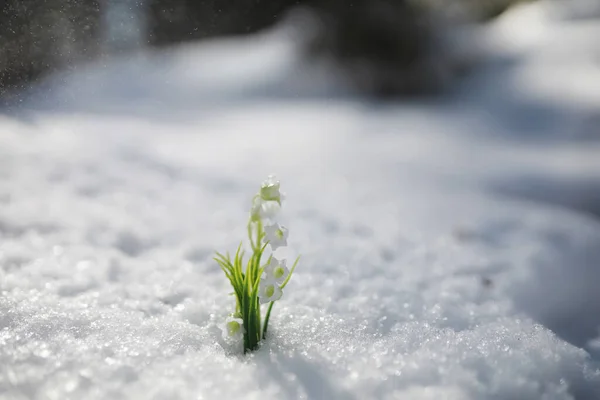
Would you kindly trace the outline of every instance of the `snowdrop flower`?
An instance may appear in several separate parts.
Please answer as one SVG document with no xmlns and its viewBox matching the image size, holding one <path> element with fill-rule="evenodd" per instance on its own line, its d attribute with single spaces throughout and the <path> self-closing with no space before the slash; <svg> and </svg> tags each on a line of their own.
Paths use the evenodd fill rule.
<svg viewBox="0 0 600 400">
<path fill-rule="evenodd" d="M 279 260 L 272 256 L 270 263 L 265 267 L 265 272 L 268 279 L 274 280 L 277 284 L 281 285 L 285 281 L 289 274 L 289 270 L 287 267 L 287 260 Z"/>
<path fill-rule="evenodd" d="M 274 175 L 270 175 L 263 183 L 260 190 L 260 196 L 262 200 L 267 201 L 274 201 L 279 204 L 281 203 L 282 195 L 280 192 L 280 183 Z"/>
<path fill-rule="evenodd" d="M 242 344 L 244 354 L 259 349 L 261 341 L 266 339 L 271 313 L 275 302 L 280 299 L 299 261 L 298 256 L 289 269 L 286 260 L 280 260 L 268 254 L 280 247 L 287 246 L 288 230 L 276 222 L 275 218 L 281 207 L 283 195 L 280 191 L 280 183 L 274 176 L 270 176 L 261 186 L 259 192 L 253 196 L 247 228 L 248 237 L 253 254 L 245 260 L 242 241 L 232 257 L 228 252 L 224 254 L 217 252 L 214 258 L 235 291 L 229 294 L 235 295 L 235 312 L 228 317 L 221 327 L 223 337 L 226 342 Z M 266 313 L 260 309 L 266 302 Z"/>
<path fill-rule="evenodd" d="M 255 222 L 264 219 L 273 220 L 275 216 L 280 212 L 281 206 L 275 201 L 265 201 L 260 197 L 258 196 L 254 198 L 253 203 L 251 210 L 251 220 Z"/>
<path fill-rule="evenodd" d="M 226 319 L 226 321 L 222 329 L 222 334 L 224 339 L 230 341 L 238 341 L 242 340 L 244 332 L 243 321 L 241 318 L 235 316 L 231 316 Z"/>
<path fill-rule="evenodd" d="M 280 299 L 283 293 L 282 289 L 280 287 L 277 282 L 271 279 L 263 279 L 260 283 L 259 292 L 258 297 L 261 304 L 272 302 Z"/>
<path fill-rule="evenodd" d="M 264 240 L 269 243 L 273 251 L 280 247 L 287 246 L 288 229 L 282 226 L 277 223 L 264 227 L 265 236 Z"/>
<path fill-rule="evenodd" d="M 267 201 L 262 203 L 260 211 L 260 214 L 263 219 L 266 219 L 273 220 L 277 214 L 278 214 L 281 209 L 281 207 L 278 202 L 272 201 Z"/>
</svg>

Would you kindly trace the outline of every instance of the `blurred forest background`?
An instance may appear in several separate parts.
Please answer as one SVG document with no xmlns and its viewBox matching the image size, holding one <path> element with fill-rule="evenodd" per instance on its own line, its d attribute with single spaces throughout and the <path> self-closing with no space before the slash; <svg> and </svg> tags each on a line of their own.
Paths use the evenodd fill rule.
<svg viewBox="0 0 600 400">
<path fill-rule="evenodd" d="M 160 47 L 187 41 L 230 35 L 242 35 L 256 32 L 274 25 L 298 7 L 309 10 L 319 24 L 312 24 L 311 40 L 307 47 L 307 52 L 331 55 L 343 67 L 348 69 L 362 91 L 379 96 L 415 94 L 439 89 L 449 73 L 460 72 L 466 67 L 460 63 L 451 64 L 443 55 L 444 28 L 450 24 L 475 23 L 491 19 L 499 15 L 513 4 L 524 0 L 231 0 L 1 0 L 0 6 L 0 98 L 6 99 L 28 87 L 34 81 L 54 71 L 78 67 L 78 63 L 113 54 L 130 52 L 145 47 Z M 370 80 L 362 79 L 367 69 Z"/>
</svg>

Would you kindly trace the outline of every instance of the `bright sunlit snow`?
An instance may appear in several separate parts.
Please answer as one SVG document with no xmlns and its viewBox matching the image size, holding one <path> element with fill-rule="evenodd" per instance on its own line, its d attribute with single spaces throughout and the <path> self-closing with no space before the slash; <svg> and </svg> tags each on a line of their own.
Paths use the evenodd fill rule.
<svg viewBox="0 0 600 400">
<path fill-rule="evenodd" d="M 600 222 L 589 213 L 600 211 L 599 105 L 598 20 L 577 18 L 541 2 L 517 8 L 489 27 L 482 36 L 490 50 L 490 65 L 466 82 L 451 99 L 412 103 L 378 104 L 350 96 L 335 73 L 321 65 L 301 66 L 290 27 L 243 39 L 217 41 L 87 66 L 48 82 L 30 111 L 0 118 L 0 398 L 5 399 L 539 399 L 599 399 L 600 391 Z M 282 217 L 290 229 L 289 246 L 303 258 L 271 318 L 269 339 L 259 351 L 247 358 L 232 353 L 218 330 L 232 307 L 231 287 L 212 257 L 215 250 L 234 249 L 243 237 L 253 194 L 269 172 L 278 174 L 287 197 Z"/>
</svg>

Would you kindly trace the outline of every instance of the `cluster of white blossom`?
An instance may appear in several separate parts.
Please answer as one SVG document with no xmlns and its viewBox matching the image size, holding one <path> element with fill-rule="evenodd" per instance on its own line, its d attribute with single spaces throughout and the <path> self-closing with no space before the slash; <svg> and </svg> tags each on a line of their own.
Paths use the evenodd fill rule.
<svg viewBox="0 0 600 400">
<path fill-rule="evenodd" d="M 259 194 L 255 197 L 253 206 L 251 212 L 251 218 L 254 220 L 260 219 L 265 223 L 263 241 L 268 244 L 273 252 L 279 248 L 287 246 L 288 229 L 277 222 L 276 217 L 281 207 L 283 196 L 280 190 L 280 183 L 272 174 L 262 185 Z M 265 268 L 264 273 L 265 275 L 260 283 L 259 292 L 259 300 L 261 304 L 272 302 L 280 299 L 283 293 L 281 286 L 285 281 L 289 274 L 289 270 L 287 266 L 287 260 L 283 259 L 278 259 L 274 256 L 271 256 L 269 263 Z"/>
<path fill-rule="evenodd" d="M 286 284 L 291 273 L 286 259 L 275 257 L 275 252 L 278 248 L 287 246 L 288 229 L 277 222 L 277 216 L 281 208 L 284 197 L 280 190 L 280 182 L 271 174 L 262 184 L 259 193 L 254 196 L 250 212 L 249 231 L 249 236 L 252 243 L 254 252 L 260 255 L 266 246 L 270 246 L 272 253 L 267 262 L 262 268 L 263 272 L 258 283 L 258 300 L 260 304 L 270 303 L 279 300 L 283 293 L 283 288 Z M 243 317 L 239 311 L 228 317 L 222 327 L 223 337 L 229 341 L 238 341 L 243 339 L 246 332 Z M 253 232 L 257 232 L 257 240 L 252 241 Z M 266 331 L 266 323 L 268 323 L 268 312 L 267 320 L 263 329 Z M 260 244 L 261 240 L 265 247 Z"/>
</svg>

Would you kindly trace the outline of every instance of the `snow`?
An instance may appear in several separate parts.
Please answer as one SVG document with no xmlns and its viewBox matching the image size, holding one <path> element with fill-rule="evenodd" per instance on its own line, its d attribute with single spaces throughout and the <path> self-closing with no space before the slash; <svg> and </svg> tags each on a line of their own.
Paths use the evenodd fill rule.
<svg viewBox="0 0 600 400">
<path fill-rule="evenodd" d="M 591 89 L 600 79 L 591 68 L 598 46 L 587 33 L 598 29 L 598 20 L 555 17 L 548 2 L 519 7 L 489 28 L 484 38 L 494 50 L 488 66 L 452 98 L 420 103 L 375 104 L 352 96 L 330 69 L 301 64 L 290 29 L 282 28 L 250 38 L 210 42 L 93 65 L 56 77 L 26 109 L 0 118 L 0 399 L 202 399 L 223 398 L 398 399 L 600 399 L 600 222 L 592 214 L 600 192 L 600 142 L 584 133 L 593 128 L 599 101 Z M 223 342 L 218 327 L 233 307 L 225 277 L 211 258 L 214 251 L 233 250 L 243 236 L 251 197 L 270 172 L 278 173 L 287 196 L 283 212 L 293 254 L 302 254 L 301 263 L 272 315 L 269 338 L 258 352 L 244 359 Z M 546 33 L 534 37 L 525 29 L 507 29 L 511 20 L 526 25 L 529 17 Z M 571 66 L 586 85 L 567 86 Z M 548 36 L 561 35 L 561 43 L 549 47 Z"/>
</svg>

